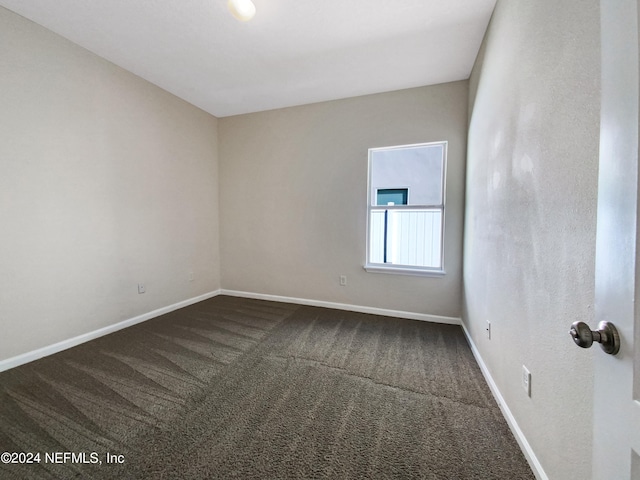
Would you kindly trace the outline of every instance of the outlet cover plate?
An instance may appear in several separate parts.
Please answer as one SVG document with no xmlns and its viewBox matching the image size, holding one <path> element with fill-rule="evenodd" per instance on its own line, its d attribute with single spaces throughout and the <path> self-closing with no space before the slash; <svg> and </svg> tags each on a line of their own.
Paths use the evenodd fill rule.
<svg viewBox="0 0 640 480">
<path fill-rule="evenodd" d="M 531 397 L 531 374 L 529 370 L 523 364 L 522 369 L 522 385 L 528 397 Z"/>
</svg>

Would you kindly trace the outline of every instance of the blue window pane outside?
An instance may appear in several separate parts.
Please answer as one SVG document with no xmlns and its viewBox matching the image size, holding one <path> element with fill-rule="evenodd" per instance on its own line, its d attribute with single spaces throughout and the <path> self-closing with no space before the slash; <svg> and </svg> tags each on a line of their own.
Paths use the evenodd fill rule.
<svg viewBox="0 0 640 480">
<path fill-rule="evenodd" d="M 408 189 L 378 189 L 377 194 L 376 205 L 388 205 L 391 203 L 394 205 L 407 205 L 408 197 Z"/>
</svg>

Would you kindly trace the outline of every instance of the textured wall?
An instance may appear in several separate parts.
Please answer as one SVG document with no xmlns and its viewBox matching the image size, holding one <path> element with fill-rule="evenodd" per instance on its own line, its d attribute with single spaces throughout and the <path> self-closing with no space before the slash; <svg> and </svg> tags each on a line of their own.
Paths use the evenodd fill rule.
<svg viewBox="0 0 640 480">
<path fill-rule="evenodd" d="M 570 324 L 578 319 L 593 323 L 595 239 L 599 127 L 599 9 L 597 0 L 557 2 L 553 0 L 512 2 L 499 0 L 470 81 L 470 106 L 464 260 L 464 310 L 463 319 L 502 394 L 547 474 L 553 479 L 590 478 L 590 461 L 582 461 L 591 453 L 592 424 L 593 352 L 575 348 L 567 333 Z M 532 373 L 532 398 L 527 397 L 521 385 L 521 368 L 524 363 Z M 488 341 L 484 331 L 487 319 L 492 323 L 492 338 Z"/>
<path fill-rule="evenodd" d="M 217 119 L 77 46 L 0 7 L 0 231 L 0 360 L 37 349 L 219 288 L 219 267 L 217 202 Z M 137 295 L 137 282 L 145 282 L 147 294 Z M 188 282 L 189 270 L 194 272 L 194 282 Z"/>
<path fill-rule="evenodd" d="M 455 317 L 460 317 L 461 293 L 461 263 L 468 82 L 459 82 L 219 119 L 221 198 L 221 240 L 223 288 L 228 289 Z M 449 140 L 445 248 L 446 277 L 436 278 L 370 273 L 363 271 L 365 257 L 368 148 L 436 141 Z M 342 288 L 338 282 L 341 274 L 348 275 L 348 285 Z"/>
</svg>

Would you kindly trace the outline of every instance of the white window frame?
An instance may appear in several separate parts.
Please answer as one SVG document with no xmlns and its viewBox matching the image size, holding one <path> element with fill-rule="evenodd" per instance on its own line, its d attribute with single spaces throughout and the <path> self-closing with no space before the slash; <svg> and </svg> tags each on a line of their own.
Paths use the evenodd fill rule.
<svg viewBox="0 0 640 480">
<path fill-rule="evenodd" d="M 439 141 L 385 147 L 369 148 L 368 153 L 367 209 L 366 234 L 366 255 L 364 269 L 368 272 L 423 276 L 444 276 L 446 273 L 444 264 L 445 242 L 446 194 L 446 178 L 448 150 L 448 141 Z M 372 154 L 376 151 L 413 148 L 431 145 L 442 145 L 443 149 L 442 188 L 442 205 L 410 205 L 407 199 L 407 205 L 391 206 L 386 206 L 387 209 L 394 210 L 429 209 L 440 209 L 442 213 L 440 247 L 440 268 L 384 263 L 370 263 L 370 227 L 372 211 L 380 209 L 381 205 L 372 205 Z"/>
</svg>

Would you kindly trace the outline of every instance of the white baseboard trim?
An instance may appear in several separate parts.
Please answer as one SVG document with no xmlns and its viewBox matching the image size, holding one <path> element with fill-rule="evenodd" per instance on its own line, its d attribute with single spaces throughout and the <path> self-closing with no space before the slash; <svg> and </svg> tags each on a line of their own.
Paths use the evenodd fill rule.
<svg viewBox="0 0 640 480">
<path fill-rule="evenodd" d="M 182 301 L 108 326 L 36 350 L 0 361 L 0 372 L 4 371 L 59 352 L 100 337 L 134 325 L 156 317 L 219 295 L 222 290 L 217 290 L 205 294 Z"/>
<path fill-rule="evenodd" d="M 534 474 L 538 480 L 550 480 L 544 471 L 531 446 L 519 426 L 497 386 L 469 333 L 464 323 L 461 323 L 462 328 L 473 354 L 509 426 L 526 458 Z"/>
<path fill-rule="evenodd" d="M 223 295 L 273 301 L 279 302 L 321 307 L 342 310 L 386 316 L 454 325 L 461 325 L 461 318 L 434 315 L 403 311 L 383 309 L 372 307 L 354 305 L 307 299 L 274 295 L 222 289 L 220 294 Z"/>
</svg>

